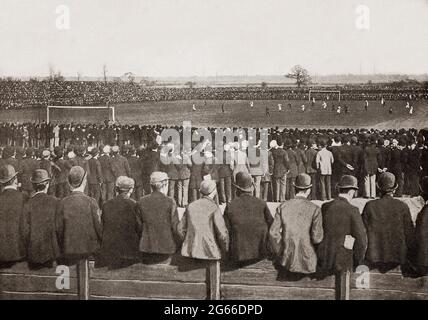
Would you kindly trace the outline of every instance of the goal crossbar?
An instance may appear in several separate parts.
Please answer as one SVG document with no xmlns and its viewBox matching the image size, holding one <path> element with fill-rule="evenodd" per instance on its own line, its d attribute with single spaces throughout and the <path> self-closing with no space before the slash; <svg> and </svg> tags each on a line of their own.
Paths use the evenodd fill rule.
<svg viewBox="0 0 428 320">
<path fill-rule="evenodd" d="M 314 93 L 338 93 L 339 95 L 338 99 L 340 102 L 341 98 L 341 91 L 339 90 L 309 90 L 309 101 L 311 101 L 311 94 Z"/>
<path fill-rule="evenodd" d="M 48 124 L 50 120 L 50 109 L 105 109 L 112 110 L 112 121 L 115 122 L 115 110 L 114 106 L 70 106 L 47 106 L 47 112 L 46 119 Z"/>
</svg>

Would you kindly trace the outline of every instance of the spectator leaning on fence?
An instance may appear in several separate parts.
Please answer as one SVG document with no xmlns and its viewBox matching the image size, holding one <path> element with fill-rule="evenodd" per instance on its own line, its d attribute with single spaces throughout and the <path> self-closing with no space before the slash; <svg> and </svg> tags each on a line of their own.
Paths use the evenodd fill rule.
<svg viewBox="0 0 428 320">
<path fill-rule="evenodd" d="M 18 182 L 17 178 L 18 172 L 17 173 L 12 165 L 5 165 L 0 168 L 0 185 L 1 189 L 0 200 L 0 240 L 0 267 L 8 267 L 19 261 L 23 261 L 26 256 L 25 244 L 21 232 L 21 225 L 23 217 L 23 208 L 26 201 L 27 197 L 18 190 Z"/>
<path fill-rule="evenodd" d="M 56 216 L 59 205 L 59 199 L 53 196 L 48 194 L 49 185 L 51 180 L 46 170 L 38 169 L 33 172 L 31 180 L 35 193 L 27 202 L 24 207 L 23 222 L 23 231 L 27 252 L 27 259 L 31 267 L 52 267 L 54 262 L 60 257 L 61 253 L 58 241 L 58 237 L 56 225 Z"/>
<path fill-rule="evenodd" d="M 399 265 L 406 266 L 411 253 L 414 247 L 414 228 L 409 208 L 404 202 L 393 198 L 393 194 L 398 186 L 395 177 L 392 173 L 387 172 L 380 174 L 377 186 L 381 194 L 381 198 L 367 202 L 362 213 L 362 218 L 367 232 L 368 240 L 368 246 L 366 256 L 366 264 L 371 268 L 385 269 L 386 270 L 393 269 Z"/>
<path fill-rule="evenodd" d="M 231 202 L 226 205 L 224 216 L 230 239 L 229 255 L 230 261 L 240 262 L 260 260 L 268 256 L 268 231 L 273 219 L 269 209 L 265 201 L 253 196 L 254 188 L 254 184 L 251 175 L 245 172 L 239 172 L 236 176 L 235 186 L 236 190 L 236 196 Z"/>
<path fill-rule="evenodd" d="M 367 237 L 363 222 L 358 208 L 350 204 L 350 201 L 354 196 L 358 187 L 358 182 L 355 177 L 348 175 L 343 175 L 337 187 L 338 187 L 338 197 L 332 201 L 323 204 L 321 208 L 324 233 L 324 237 L 317 249 L 318 263 L 318 267 L 321 272 L 329 274 L 331 273 L 352 271 L 353 267 L 362 264 L 364 260 L 367 244 Z"/>
<path fill-rule="evenodd" d="M 101 247 L 98 256 L 97 265 L 106 265 L 112 268 L 120 268 L 137 262 L 139 255 L 139 242 L 141 234 L 141 226 L 140 221 L 137 216 L 137 205 L 135 201 L 130 198 L 135 186 L 134 180 L 128 177 L 121 176 L 117 178 L 115 185 L 116 193 L 116 197 L 108 201 L 103 205 L 101 219 L 103 231 L 102 236 Z"/>
<path fill-rule="evenodd" d="M 175 200 L 167 196 L 168 190 L 168 178 L 167 173 L 156 171 L 150 175 L 150 182 L 152 190 L 151 194 L 142 197 L 138 202 L 138 207 L 137 216 L 142 226 L 142 233 L 140 239 L 139 249 L 147 259 L 155 258 L 166 259 L 177 252 L 179 247 L 180 242 L 176 232 L 179 219 L 177 208 Z"/>
<path fill-rule="evenodd" d="M 60 243 L 65 264 L 73 264 L 80 260 L 87 259 L 99 251 L 102 234 L 102 227 L 100 221 L 100 211 L 98 205 L 94 199 L 84 194 L 87 183 L 87 173 L 81 166 L 75 166 L 70 169 L 68 177 L 69 184 L 72 191 L 70 195 L 61 200 L 58 211 L 57 222 L 57 230 L 59 235 Z"/>
<path fill-rule="evenodd" d="M 188 206 L 178 226 L 178 232 L 183 240 L 181 252 L 182 256 L 192 258 L 210 260 L 219 260 L 227 253 L 229 246 L 229 235 L 220 208 L 214 198 L 217 194 L 215 181 L 211 180 L 205 180 L 201 182 L 200 191 L 203 197 L 195 201 Z"/>
<path fill-rule="evenodd" d="M 277 257 L 279 263 L 287 272 L 307 274 L 316 272 L 317 262 L 317 258 L 314 246 L 320 243 L 323 238 L 323 231 L 321 210 L 318 206 L 307 200 L 310 194 L 312 186 L 312 181 L 308 174 L 302 173 L 298 175 L 293 186 L 296 192 L 295 199 L 283 202 L 277 209 L 274 221 L 270 229 L 270 241 Z"/>
</svg>

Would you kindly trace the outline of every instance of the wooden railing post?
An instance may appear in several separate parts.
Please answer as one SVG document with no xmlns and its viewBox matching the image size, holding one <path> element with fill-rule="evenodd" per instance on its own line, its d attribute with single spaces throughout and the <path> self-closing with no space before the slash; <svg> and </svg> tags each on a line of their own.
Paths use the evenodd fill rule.
<svg viewBox="0 0 428 320">
<path fill-rule="evenodd" d="M 346 271 L 342 272 L 337 272 L 335 275 L 335 292 L 336 300 L 349 300 L 350 294 L 350 271 Z"/>
<path fill-rule="evenodd" d="M 220 261 L 218 260 L 211 260 L 213 261 L 208 261 L 208 263 L 206 271 L 207 293 L 207 299 L 210 300 L 219 300 L 221 299 L 220 290 Z"/>
<path fill-rule="evenodd" d="M 89 260 L 87 259 L 83 259 L 78 261 L 77 265 L 77 269 L 78 299 L 81 300 L 89 300 Z"/>
</svg>

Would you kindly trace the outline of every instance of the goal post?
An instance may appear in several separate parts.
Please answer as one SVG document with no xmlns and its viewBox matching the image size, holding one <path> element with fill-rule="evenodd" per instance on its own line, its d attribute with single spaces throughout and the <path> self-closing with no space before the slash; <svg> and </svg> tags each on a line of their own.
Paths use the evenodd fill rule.
<svg viewBox="0 0 428 320">
<path fill-rule="evenodd" d="M 311 94 L 316 93 L 335 93 L 337 94 L 338 92 L 338 100 L 340 103 L 341 99 L 341 91 L 339 90 L 309 90 L 309 100 L 310 102 L 313 95 Z"/>
<path fill-rule="evenodd" d="M 46 111 L 46 122 L 48 123 L 52 121 L 61 122 L 102 122 L 106 120 L 116 121 L 115 106 L 47 106 Z"/>
</svg>

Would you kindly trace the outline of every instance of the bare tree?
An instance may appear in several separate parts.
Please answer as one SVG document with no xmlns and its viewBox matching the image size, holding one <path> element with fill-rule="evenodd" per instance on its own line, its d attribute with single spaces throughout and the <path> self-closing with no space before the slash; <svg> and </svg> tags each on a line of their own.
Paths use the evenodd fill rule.
<svg viewBox="0 0 428 320">
<path fill-rule="evenodd" d="M 107 70 L 108 72 L 107 67 L 107 66 L 105 63 L 103 66 L 103 74 L 104 82 L 107 82 Z"/>
<path fill-rule="evenodd" d="M 307 85 L 311 82 L 311 78 L 307 70 L 301 66 L 299 65 L 294 65 L 290 71 L 285 77 L 296 80 L 297 87 L 299 88 L 303 85 Z"/>
<path fill-rule="evenodd" d="M 77 81 L 80 81 L 81 77 L 81 73 L 79 71 L 77 74 Z"/>
</svg>

